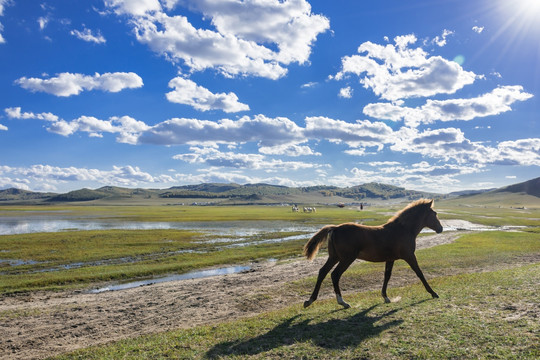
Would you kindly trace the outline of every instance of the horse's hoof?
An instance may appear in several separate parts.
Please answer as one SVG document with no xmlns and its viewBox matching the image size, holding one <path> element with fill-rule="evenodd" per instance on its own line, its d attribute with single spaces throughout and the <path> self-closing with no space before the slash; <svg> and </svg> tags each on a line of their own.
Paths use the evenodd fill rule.
<svg viewBox="0 0 540 360">
<path fill-rule="evenodd" d="M 352 307 L 347 303 L 342 303 L 341 305 L 345 308 L 343 309 L 348 309 Z"/>
<path fill-rule="evenodd" d="M 391 303 L 391 301 L 388 297 L 384 297 L 384 302 L 387 303 Z"/>
<path fill-rule="evenodd" d="M 309 300 L 307 301 L 305 301 L 303 305 L 305 309 L 306 308 L 309 307 L 312 303 L 314 301 Z"/>
<path fill-rule="evenodd" d="M 435 298 L 439 298 L 439 297 L 436 293 L 432 293 L 432 297 Z"/>
</svg>

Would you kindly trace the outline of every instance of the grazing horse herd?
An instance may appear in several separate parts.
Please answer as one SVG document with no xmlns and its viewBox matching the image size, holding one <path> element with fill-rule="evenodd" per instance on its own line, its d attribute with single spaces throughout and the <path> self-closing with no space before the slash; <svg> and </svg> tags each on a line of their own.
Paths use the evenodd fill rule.
<svg viewBox="0 0 540 360">
<path fill-rule="evenodd" d="M 316 208 L 314 207 L 303 207 L 303 212 L 306 213 L 311 213 L 311 212 L 315 213 L 316 212 Z M 292 208 L 292 212 L 299 212 L 299 209 L 297 205 L 293 205 Z"/>
</svg>

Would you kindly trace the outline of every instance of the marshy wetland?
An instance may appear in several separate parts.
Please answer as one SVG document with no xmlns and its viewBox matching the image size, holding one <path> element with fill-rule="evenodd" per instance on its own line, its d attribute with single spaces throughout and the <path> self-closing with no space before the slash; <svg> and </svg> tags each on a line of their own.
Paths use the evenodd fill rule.
<svg viewBox="0 0 540 360">
<path fill-rule="evenodd" d="M 286 206 L 195 207 L 191 206 L 106 206 L 0 207 L 0 230 L 5 231 L 0 237 L 0 330 L 5 334 L 0 341 L 0 358 L 41 358 L 62 354 L 66 358 L 140 358 L 157 357 L 196 358 L 290 358 L 305 357 L 382 358 L 389 352 L 395 357 L 437 358 L 463 356 L 448 338 L 438 340 L 436 345 L 422 343 L 423 332 L 406 340 L 409 329 L 420 326 L 409 318 L 411 314 L 444 327 L 455 326 L 455 340 L 479 353 L 495 347 L 494 357 L 533 357 L 538 354 L 539 317 L 537 288 L 540 281 L 540 210 L 447 205 L 442 202 L 435 204 L 445 231 L 440 235 L 428 230 L 418 237 L 417 255 L 425 274 L 441 296 L 440 300 L 427 300 L 416 277 L 404 264 L 397 261 L 388 296 L 399 295 L 404 299 L 385 306 L 379 300 L 384 264 L 356 262 L 342 279 L 342 288 L 354 305 L 352 309 L 337 312 L 333 295 L 329 278 L 323 284 L 320 303 L 308 311 L 301 310 L 301 304 L 311 291 L 319 268 L 325 260 L 324 252 L 311 263 L 300 257 L 303 244 L 322 225 L 352 221 L 372 225 L 384 223 L 400 206 L 359 209 L 351 208 L 317 207 L 317 213 L 294 213 Z M 484 329 L 486 339 L 480 344 L 469 344 L 465 334 Z M 489 308 L 491 312 L 476 322 L 463 310 Z M 343 331 L 338 325 L 364 332 L 356 337 L 332 339 Z M 319 339 L 316 333 L 321 330 L 330 332 L 328 340 Z M 502 328 L 513 340 L 502 343 Z M 387 340 L 396 335 L 404 345 Z M 455 313 L 460 313 L 462 323 L 456 324 Z M 67 352 L 90 347 L 72 355 Z"/>
</svg>

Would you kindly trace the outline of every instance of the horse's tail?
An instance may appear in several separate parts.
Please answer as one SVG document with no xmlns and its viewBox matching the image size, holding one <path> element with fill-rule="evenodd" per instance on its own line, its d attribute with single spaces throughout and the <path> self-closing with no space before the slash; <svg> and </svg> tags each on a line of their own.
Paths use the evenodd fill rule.
<svg viewBox="0 0 540 360">
<path fill-rule="evenodd" d="M 325 240 L 329 240 L 332 234 L 332 232 L 335 227 L 334 225 L 327 225 L 320 230 L 305 244 L 303 249 L 303 253 L 307 258 L 308 260 L 312 260 L 318 252 L 320 247 Z"/>
</svg>

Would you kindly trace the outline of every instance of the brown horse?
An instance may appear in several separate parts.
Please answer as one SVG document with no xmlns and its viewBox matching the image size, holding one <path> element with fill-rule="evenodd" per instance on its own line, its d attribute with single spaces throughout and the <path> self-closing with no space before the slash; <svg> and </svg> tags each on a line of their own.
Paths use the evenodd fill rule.
<svg viewBox="0 0 540 360">
<path fill-rule="evenodd" d="M 416 242 L 416 237 L 425 226 L 439 233 L 443 230 L 436 213 L 432 208 L 434 200 L 421 199 L 410 204 L 399 212 L 385 224 L 381 226 L 366 226 L 353 223 L 346 223 L 339 225 L 327 225 L 317 232 L 304 246 L 304 254 L 310 261 L 314 258 L 323 242 L 328 239 L 328 259 L 319 272 L 318 279 L 310 299 L 304 302 L 304 307 L 311 305 L 317 298 L 322 281 L 333 267 L 338 263 L 331 276 L 338 304 L 347 308 L 351 307 L 342 298 L 339 286 L 340 277 L 356 259 L 360 259 L 375 262 L 386 262 L 384 281 L 382 289 L 382 295 L 386 303 L 390 302 L 386 292 L 387 286 L 395 260 L 402 259 L 406 261 L 420 279 L 426 289 L 434 298 L 438 298 L 437 294 L 431 289 L 418 265 L 415 254 Z"/>
</svg>

